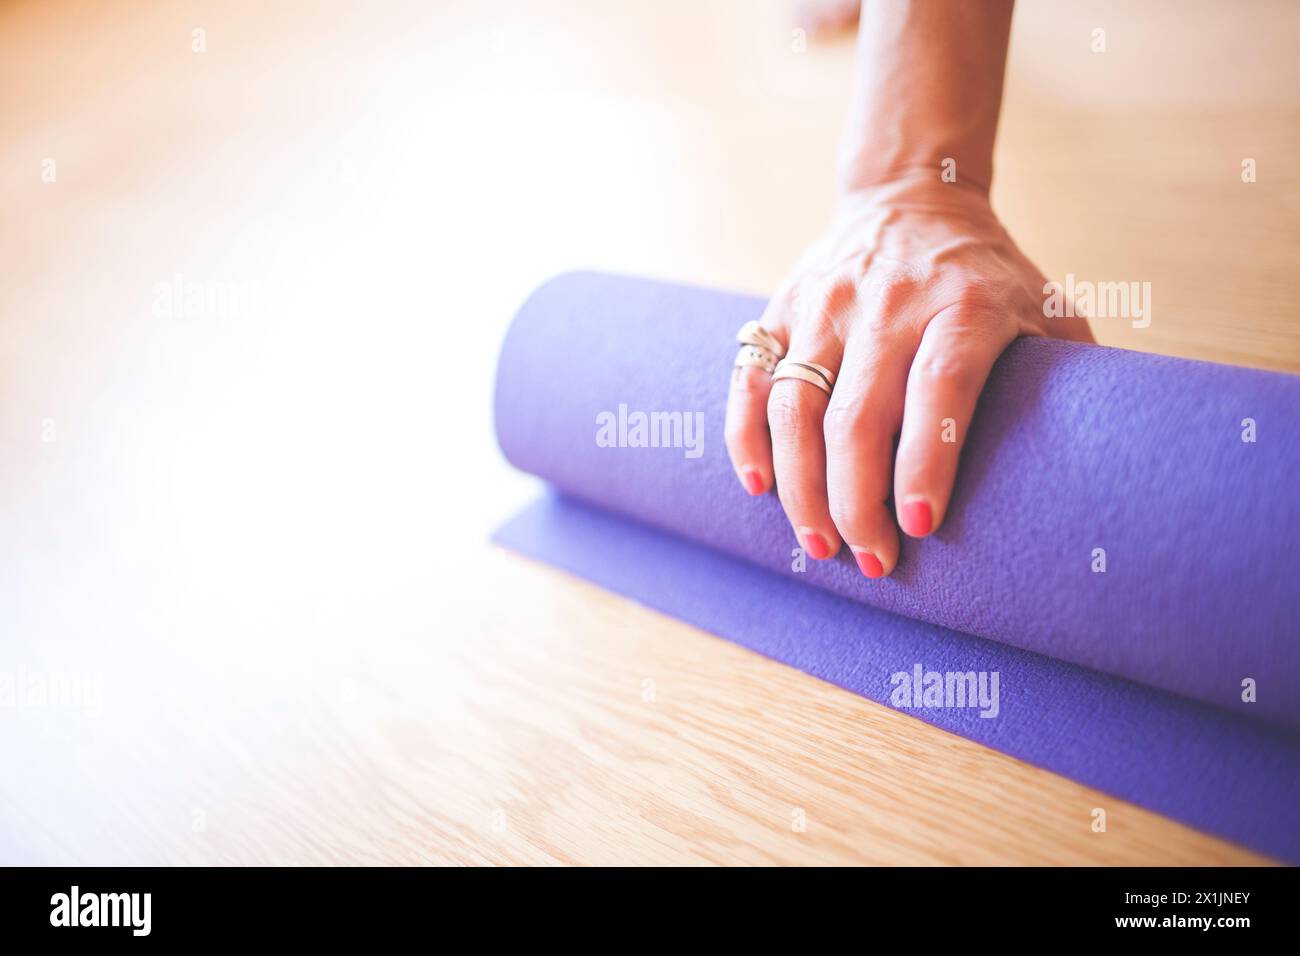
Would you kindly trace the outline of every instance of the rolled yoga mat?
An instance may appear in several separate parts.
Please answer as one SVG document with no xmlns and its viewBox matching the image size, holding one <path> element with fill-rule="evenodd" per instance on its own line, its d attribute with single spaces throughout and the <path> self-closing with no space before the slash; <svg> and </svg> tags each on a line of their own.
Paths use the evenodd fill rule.
<svg viewBox="0 0 1300 956">
<path fill-rule="evenodd" d="M 847 552 L 831 562 L 798 561 L 796 539 L 774 495 L 750 499 L 733 474 L 723 441 L 723 420 L 736 328 L 763 312 L 761 299 L 608 275 L 572 273 L 546 283 L 521 308 L 502 347 L 496 393 L 496 431 L 508 460 L 561 490 L 501 528 L 497 540 L 839 685 L 1040 766 L 1290 861 L 1300 861 L 1300 670 L 1296 476 L 1300 466 L 1300 378 L 1053 340 L 1020 339 L 999 359 L 981 398 L 944 526 L 923 542 L 906 539 L 895 574 L 875 582 L 861 577 Z M 998 706 L 961 706 L 950 686 L 929 697 L 925 690 L 956 675 L 996 675 Z"/>
</svg>

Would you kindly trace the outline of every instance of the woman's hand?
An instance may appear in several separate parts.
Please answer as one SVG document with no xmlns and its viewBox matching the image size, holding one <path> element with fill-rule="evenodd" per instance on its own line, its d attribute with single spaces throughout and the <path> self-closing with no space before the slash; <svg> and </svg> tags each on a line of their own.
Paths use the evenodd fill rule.
<svg viewBox="0 0 1300 956">
<path fill-rule="evenodd" d="M 777 380 L 758 367 L 735 368 L 727 410 L 726 441 L 735 470 L 750 494 L 762 494 L 774 487 L 805 552 L 818 560 L 835 556 L 843 542 L 849 545 L 863 574 L 874 579 L 892 571 L 900 555 L 897 529 L 922 538 L 942 525 L 957 472 L 959 457 L 980 393 L 995 360 L 1018 335 L 1049 335 L 1081 341 L 1093 341 L 1083 318 L 1044 318 L 1044 277 L 1016 247 L 991 210 L 984 190 L 965 184 L 942 182 L 937 171 L 844 194 L 827 232 L 810 247 L 769 304 L 760 324 L 786 345 L 789 359 L 820 364 L 837 374 L 832 395 L 796 378 Z"/>
</svg>

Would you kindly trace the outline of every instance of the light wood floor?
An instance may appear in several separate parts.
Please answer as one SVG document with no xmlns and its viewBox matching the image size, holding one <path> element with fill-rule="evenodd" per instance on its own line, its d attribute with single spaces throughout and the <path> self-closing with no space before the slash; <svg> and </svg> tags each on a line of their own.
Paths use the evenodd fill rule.
<svg viewBox="0 0 1300 956">
<path fill-rule="evenodd" d="M 0 3 L 0 457 L 0 685 L 26 687 L 0 709 L 0 863 L 1251 863 L 1257 856 L 948 734 L 486 544 L 488 531 L 538 490 L 500 461 L 490 432 L 493 356 L 512 310 L 533 285 L 559 269 L 590 266 L 766 292 L 825 218 L 851 59 L 848 39 L 793 50 L 785 3 L 706 3 L 96 2 Z M 1300 66 L 1289 50 L 1300 9 L 1285 3 L 1027 3 L 1017 14 L 994 199 L 1014 233 L 1050 277 L 1153 283 L 1152 327 L 1101 326 L 1103 342 L 1141 349 L 1300 372 L 1296 261 L 1300 248 Z M 58 678 L 79 688 L 52 702 L 35 690 Z M 1107 53 L 1088 51 L 1095 27 L 1107 29 Z M 1256 159 L 1258 182 L 1241 182 L 1242 159 Z M 1096 807 L 1108 811 L 1105 834 L 1089 827 Z"/>
</svg>

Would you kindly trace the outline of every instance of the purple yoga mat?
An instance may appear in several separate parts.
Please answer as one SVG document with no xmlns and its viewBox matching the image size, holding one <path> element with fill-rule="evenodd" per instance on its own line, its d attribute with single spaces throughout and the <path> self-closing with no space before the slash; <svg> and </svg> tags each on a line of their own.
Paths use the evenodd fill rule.
<svg viewBox="0 0 1300 956">
<path fill-rule="evenodd" d="M 905 541 L 898 569 L 888 580 L 867 581 L 847 557 L 792 570 L 793 535 L 774 496 L 750 500 L 731 472 L 721 435 L 735 329 L 763 310 L 759 299 L 635 279 L 575 273 L 543 285 L 520 310 L 502 350 L 496 396 L 497 435 L 509 460 L 601 510 L 551 504 L 546 521 L 526 514 L 501 531 L 501 540 L 788 663 L 1016 756 L 1290 860 L 1300 859 L 1300 720 L 1296 532 L 1300 531 L 1293 477 L 1300 466 L 1300 378 L 1044 340 L 1020 340 L 999 360 L 980 403 L 945 526 L 925 542 Z M 1002 705 L 996 717 L 899 696 L 897 676 L 916 667 L 941 673 L 1000 672 Z M 637 413 L 678 413 L 704 429 L 677 433 L 678 447 L 631 447 Z M 1241 701 L 1245 678 L 1256 681 L 1258 701 Z M 1095 548 L 1106 549 L 1106 572 L 1092 571 Z M 1246 417 L 1255 420 L 1256 442 L 1241 441 Z M 754 611 L 736 607 L 737 595 L 749 593 Z"/>
</svg>

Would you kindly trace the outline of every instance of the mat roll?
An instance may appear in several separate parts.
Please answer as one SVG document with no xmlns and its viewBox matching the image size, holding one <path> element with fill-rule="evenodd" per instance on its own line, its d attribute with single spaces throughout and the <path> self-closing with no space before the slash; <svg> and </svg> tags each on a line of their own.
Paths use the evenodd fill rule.
<svg viewBox="0 0 1300 956">
<path fill-rule="evenodd" d="M 1046 340 L 1020 340 L 997 363 L 978 407 L 945 525 L 924 542 L 905 539 L 898 567 L 889 579 L 867 580 L 846 554 L 827 562 L 796 560 L 797 542 L 774 494 L 750 499 L 732 473 L 723 440 L 723 420 L 737 328 L 762 312 L 763 302 L 751 297 L 599 274 L 571 274 L 545 284 L 521 308 L 502 347 L 495 400 L 498 439 L 509 461 L 558 488 L 500 528 L 495 540 L 841 687 L 1013 756 L 1285 860 L 1300 864 L 1300 705 L 1297 699 L 1295 475 L 1300 378 Z M 993 706 L 921 694 L 931 675 L 999 678 Z M 1242 701 L 1242 680 L 1255 681 L 1257 702 Z M 1255 443 L 1241 441 L 1245 418 L 1255 421 Z M 1106 571 L 1093 572 L 1097 548 L 1106 549 Z M 654 412 L 666 443 L 650 441 Z"/>
<path fill-rule="evenodd" d="M 977 407 L 945 524 L 927 540 L 904 539 L 899 565 L 888 579 L 863 578 L 844 551 L 836 562 L 809 561 L 799 580 L 855 601 L 1119 676 L 1300 730 L 1300 502 L 1300 377 L 1052 340 L 1025 338 L 1012 345 L 995 366 Z M 616 276 L 578 272 L 545 283 L 521 308 L 504 343 L 497 372 L 496 422 L 500 444 L 510 462 L 575 496 L 779 572 L 791 573 L 791 550 L 798 544 L 774 494 L 755 501 L 743 491 L 730 466 L 723 439 L 724 412 L 737 328 L 764 309 L 758 298 Z M 699 453 L 688 447 L 636 447 L 635 413 L 703 417 Z M 1255 701 L 1242 700 L 1245 680 L 1255 681 Z M 601 427 L 610 425 L 616 442 L 598 441 Z M 1254 442 L 1243 441 L 1247 418 L 1254 422 Z M 1105 570 L 1096 572 L 1098 548 L 1104 550 Z"/>
</svg>

